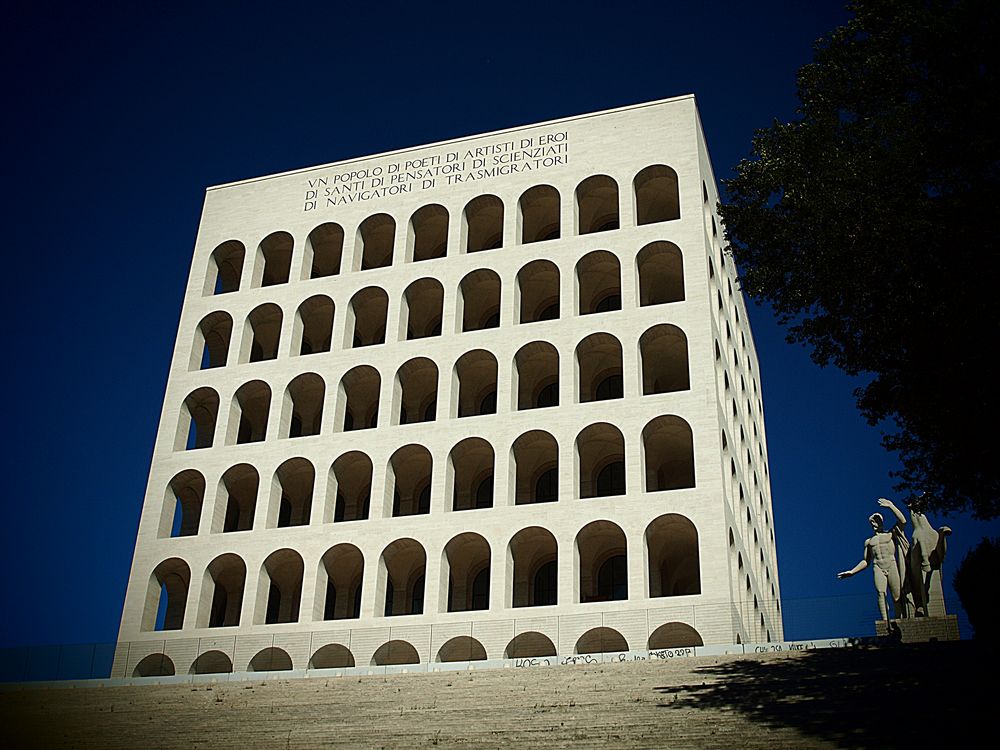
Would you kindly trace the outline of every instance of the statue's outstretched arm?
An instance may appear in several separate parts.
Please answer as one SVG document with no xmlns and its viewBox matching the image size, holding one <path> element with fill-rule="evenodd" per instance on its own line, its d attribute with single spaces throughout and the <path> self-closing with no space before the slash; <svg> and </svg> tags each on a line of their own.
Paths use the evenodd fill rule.
<svg viewBox="0 0 1000 750">
<path fill-rule="evenodd" d="M 852 576 L 868 567 L 871 557 L 871 551 L 870 547 L 867 543 L 866 545 L 863 559 L 851 569 L 837 574 L 838 579 L 844 579 Z"/>
<path fill-rule="evenodd" d="M 901 526 L 905 526 L 906 520 L 901 511 L 890 501 L 884 498 L 880 498 L 877 503 L 882 507 L 887 509 L 892 512 L 898 522 Z"/>
</svg>

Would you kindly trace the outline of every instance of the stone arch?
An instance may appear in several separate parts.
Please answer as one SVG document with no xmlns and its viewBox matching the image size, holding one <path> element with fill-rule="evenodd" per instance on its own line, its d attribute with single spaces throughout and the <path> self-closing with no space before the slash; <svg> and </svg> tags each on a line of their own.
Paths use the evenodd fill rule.
<svg viewBox="0 0 1000 750">
<path fill-rule="evenodd" d="M 183 626 L 191 577 L 190 569 L 187 562 L 177 557 L 162 560 L 151 572 L 148 585 L 142 624 L 142 631 L 180 630 Z"/>
<path fill-rule="evenodd" d="M 642 394 L 647 395 L 687 390 L 691 387 L 688 369 L 688 343 L 684 332 L 676 326 L 668 324 L 660 324 L 652 327 L 643 333 L 639 340 L 639 350 L 642 367 Z"/>
<path fill-rule="evenodd" d="M 658 517 L 647 526 L 644 537 L 646 547 L 648 588 L 650 597 L 660 597 L 701 594 L 699 541 L 697 529 L 691 520 L 680 514 L 670 513 Z"/>
<path fill-rule="evenodd" d="M 334 643 L 327 644 L 317 649 L 310 659 L 308 669 L 352 668 L 356 666 L 354 656 L 350 649 L 341 644 Z"/>
<path fill-rule="evenodd" d="M 357 348 L 385 343 L 388 307 L 388 295 L 381 287 L 370 286 L 359 291 L 352 297 L 348 311 L 346 329 L 349 337 L 345 343 L 346 347 Z"/>
<path fill-rule="evenodd" d="M 640 171 L 633 180 L 636 223 L 642 225 L 672 220 L 680 218 L 678 179 L 676 172 L 670 167 L 665 165 L 651 165 Z"/>
<path fill-rule="evenodd" d="M 175 450 L 191 450 L 212 447 L 214 440 L 214 436 L 219 410 L 219 395 L 213 388 L 201 387 L 189 394 L 182 403 L 174 447 Z"/>
<path fill-rule="evenodd" d="M 261 650 L 252 658 L 247 667 L 247 671 L 252 672 L 289 671 L 293 669 L 292 659 L 285 650 L 277 647 L 269 647 Z"/>
<path fill-rule="evenodd" d="M 299 457 L 286 460 L 276 469 L 272 480 L 271 503 L 268 513 L 268 528 L 308 525 L 311 517 L 312 499 L 315 476 L 315 470 L 311 462 L 304 458 Z"/>
<path fill-rule="evenodd" d="M 205 316 L 197 326 L 192 347 L 192 355 L 189 366 L 192 371 L 218 368 L 226 365 L 229 351 L 233 327 L 233 318 L 225 311 L 216 311 Z"/>
<path fill-rule="evenodd" d="M 402 334 L 400 338 L 412 340 L 442 335 L 443 286 L 437 279 L 425 278 L 413 282 L 406 289 L 403 295 L 403 311 L 401 315 Z"/>
<path fill-rule="evenodd" d="M 544 430 L 534 430 L 523 434 L 515 440 L 511 448 L 513 476 L 511 484 L 514 494 L 514 504 L 519 505 L 559 501 L 558 444 L 554 436 Z"/>
<path fill-rule="evenodd" d="M 229 656 L 223 652 L 218 650 L 212 650 L 200 654 L 192 663 L 189 673 L 194 675 L 211 674 L 225 674 L 233 672 L 233 665 Z"/>
<path fill-rule="evenodd" d="M 463 212 L 463 239 L 462 246 L 465 253 L 471 253 L 500 248 L 503 242 L 504 205 L 502 200 L 496 196 L 487 194 L 479 196 L 469 201 Z"/>
<path fill-rule="evenodd" d="M 597 423 L 588 426 L 581 431 L 576 440 L 576 458 L 578 467 L 579 497 L 588 498 L 624 495 L 626 491 L 625 470 L 625 447 L 624 436 L 618 428 L 608 423 Z"/>
<path fill-rule="evenodd" d="M 327 507 L 333 509 L 333 523 L 364 520 L 369 517 L 373 466 L 371 459 L 367 454 L 359 451 L 350 451 L 338 457 L 331 466 L 328 484 L 328 491 Z"/>
<path fill-rule="evenodd" d="M 335 222 L 326 222 L 314 228 L 309 234 L 305 243 L 303 268 L 304 278 L 315 279 L 338 275 L 341 269 L 343 246 L 345 234 L 343 228 Z"/>
<path fill-rule="evenodd" d="M 680 249 L 672 243 L 664 241 L 657 241 L 644 246 L 636 256 L 636 266 L 638 277 L 639 301 L 640 307 L 681 301 L 685 299 L 683 264 L 683 258 Z"/>
<path fill-rule="evenodd" d="M 500 327 L 501 282 L 497 273 L 488 269 L 478 269 L 467 274 L 459 284 L 459 312 L 458 319 L 461 324 L 457 332 L 466 332 Z"/>
<path fill-rule="evenodd" d="M 454 378 L 456 386 L 453 390 L 455 401 L 452 413 L 459 417 L 477 416 L 496 413 L 497 405 L 497 388 L 498 366 L 497 359 L 491 352 L 481 349 L 477 349 L 465 353 L 456 362 L 454 368 Z"/>
<path fill-rule="evenodd" d="M 690 425 L 682 418 L 672 415 L 656 417 L 645 426 L 642 433 L 647 492 L 695 487 L 695 469 L 692 431 Z"/>
<path fill-rule="evenodd" d="M 239 291 L 245 256 L 245 247 L 242 242 L 232 239 L 222 243 L 215 248 L 210 257 L 209 266 L 204 289 L 204 295 L 215 295 Z"/>
<path fill-rule="evenodd" d="M 173 662 L 169 657 L 162 653 L 156 653 L 147 655 L 137 663 L 133 671 L 132 677 L 154 677 L 171 676 L 175 675 L 175 668 Z"/>
<path fill-rule="evenodd" d="M 246 579 L 246 564 L 240 556 L 233 553 L 226 553 L 216 557 L 207 567 L 204 575 L 198 613 L 198 627 L 207 627 L 211 628 L 236 626 L 240 623 Z"/>
<path fill-rule="evenodd" d="M 453 511 L 487 508 L 493 507 L 495 454 L 492 445 L 482 438 L 468 438 L 455 445 L 449 453 L 448 472 L 448 482 L 451 489 L 452 507 Z"/>
<path fill-rule="evenodd" d="M 482 661 L 487 659 L 487 654 L 481 642 L 470 636 L 458 636 L 452 638 L 442 645 L 438 652 L 436 661 L 444 663 L 455 662 Z"/>
<path fill-rule="evenodd" d="M 202 474 L 194 469 L 187 469 L 174 476 L 168 484 L 161 515 L 158 535 L 160 538 L 198 535 L 204 500 L 206 483 Z"/>
<path fill-rule="evenodd" d="M 419 655 L 415 648 L 408 642 L 404 640 L 390 640 L 378 648 L 371 659 L 371 666 L 387 666 L 416 664 L 420 663 Z"/>
<path fill-rule="evenodd" d="M 508 589 L 506 593 L 507 606 L 520 607 L 556 605 L 558 598 L 558 548 L 556 540 L 551 532 L 539 526 L 533 526 L 522 529 L 513 535 L 507 547 L 507 573 Z"/>
<path fill-rule="evenodd" d="M 293 352 L 301 356 L 319 353 L 329 352 L 331 348 L 333 323 L 335 312 L 335 305 L 332 299 L 325 295 L 314 295 L 303 302 L 297 309 L 293 332 Z"/>
<path fill-rule="evenodd" d="M 649 637 L 647 645 L 649 650 L 666 649 L 703 646 L 704 642 L 697 630 L 691 626 L 680 622 L 670 622 L 659 626 Z"/>
<path fill-rule="evenodd" d="M 382 515 L 396 517 L 425 514 L 430 513 L 431 493 L 433 474 L 433 458 L 426 447 L 416 444 L 408 444 L 396 450 L 390 458 L 386 485 L 387 496 L 391 490 L 391 508 L 386 508 Z"/>
<path fill-rule="evenodd" d="M 253 380 L 240 386 L 235 393 L 232 402 L 226 443 L 231 444 L 243 444 L 264 441 L 266 436 L 271 399 L 271 389 L 265 381 Z"/>
<path fill-rule="evenodd" d="M 445 257 L 447 250 L 449 223 L 449 213 L 444 206 L 437 204 L 430 204 L 419 208 L 411 217 L 407 253 L 408 259 L 416 262 Z"/>
<path fill-rule="evenodd" d="M 282 310 L 278 305 L 271 303 L 266 303 L 258 306 L 248 315 L 244 329 L 244 341 L 241 362 L 257 362 L 277 359 L 283 316 Z"/>
<path fill-rule="evenodd" d="M 359 548 L 349 543 L 340 543 L 328 549 L 321 559 L 316 589 L 317 595 L 314 620 L 332 620 L 353 619 L 361 617 L 361 603 L 364 567 L 364 556 Z"/>
<path fill-rule="evenodd" d="M 442 592 L 445 596 L 445 611 L 451 612 L 489 610 L 490 586 L 491 549 L 487 540 L 479 534 L 472 532 L 465 532 L 454 537 L 446 544 L 442 554 Z"/>
<path fill-rule="evenodd" d="M 426 553 L 423 546 L 412 538 L 402 538 L 394 541 L 387 545 L 380 556 L 379 566 L 378 595 L 385 605 L 382 614 L 387 616 L 423 614 L 424 580 L 426 565 Z"/>
<path fill-rule="evenodd" d="M 286 548 L 271 553 L 265 560 L 260 569 L 257 599 L 257 606 L 255 610 L 254 624 L 273 624 L 298 622 L 304 570 L 304 564 L 299 552 Z"/>
<path fill-rule="evenodd" d="M 535 260 L 522 267 L 517 274 L 517 283 L 519 323 L 524 324 L 534 322 L 558 319 L 560 315 L 560 273 L 555 263 L 545 260 Z"/>
<path fill-rule="evenodd" d="M 408 424 L 435 421 L 437 408 L 438 367 L 431 359 L 419 357 L 410 360 L 400 366 L 396 374 L 394 393 L 394 424 Z"/>
<path fill-rule="evenodd" d="M 249 530 L 253 528 L 259 484 L 259 475 L 256 469 L 248 464 L 239 464 L 227 470 L 221 478 L 216 501 L 216 508 L 212 526 L 213 533 L 224 533 Z"/>
<path fill-rule="evenodd" d="M 525 345 L 518 350 L 514 358 L 514 392 L 516 396 L 515 409 L 520 410 L 559 406 L 559 352 L 550 342 L 536 341 Z"/>
<path fill-rule="evenodd" d="M 617 181 L 606 175 L 594 175 L 582 181 L 576 189 L 577 230 L 580 235 L 619 229 L 619 193 Z"/>
<path fill-rule="evenodd" d="M 627 542 L 624 531 L 615 523 L 605 520 L 597 520 L 586 525 L 577 534 L 575 544 L 578 573 L 579 598 L 580 603 L 627 600 L 628 595 Z"/>
<path fill-rule="evenodd" d="M 306 437 L 320 434 L 325 396 L 325 381 L 317 373 L 303 373 L 294 378 L 286 387 L 282 410 L 281 436 L 289 438 Z"/>
<path fill-rule="evenodd" d="M 529 631 L 515 636 L 507 645 L 504 652 L 504 658 L 511 659 L 546 657 L 556 656 L 556 647 L 549 637 L 539 632 Z"/>
<path fill-rule="evenodd" d="M 378 420 L 381 379 L 379 372 L 373 367 L 366 365 L 360 365 L 348 371 L 340 381 L 337 416 L 338 424 L 343 425 L 343 431 L 376 428 Z"/>
<path fill-rule="evenodd" d="M 360 265 L 354 270 L 366 270 L 391 266 L 393 258 L 396 225 L 394 219 L 387 214 L 381 213 L 366 218 L 358 227 L 356 246 L 360 249 L 359 258 L 355 261 Z"/>
<path fill-rule="evenodd" d="M 557 189 L 549 185 L 539 185 L 526 190 L 519 199 L 518 228 L 522 244 L 558 239 L 560 235 L 560 196 Z"/>
<path fill-rule="evenodd" d="M 579 401 L 582 403 L 623 397 L 623 363 L 621 342 L 610 333 L 594 333 L 581 340 L 575 351 L 576 366 Z"/>
<path fill-rule="evenodd" d="M 278 231 L 270 234 L 263 239 L 258 246 L 252 287 L 265 287 L 287 283 L 289 279 L 294 240 L 288 232 Z"/>
<path fill-rule="evenodd" d="M 596 627 L 587 631 L 577 640 L 574 650 L 574 654 L 596 654 L 629 651 L 628 642 L 621 633 L 611 627 Z"/>
<path fill-rule="evenodd" d="M 580 315 L 592 314 L 620 310 L 622 306 L 621 293 L 621 272 L 619 258 L 614 254 L 603 249 L 589 253 L 581 258 L 576 265 L 576 290 L 578 303 L 577 308 Z"/>
</svg>

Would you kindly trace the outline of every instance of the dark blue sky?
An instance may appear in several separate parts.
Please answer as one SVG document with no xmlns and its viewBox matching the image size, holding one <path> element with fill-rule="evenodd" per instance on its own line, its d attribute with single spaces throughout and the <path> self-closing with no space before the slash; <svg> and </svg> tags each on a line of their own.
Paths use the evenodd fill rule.
<svg viewBox="0 0 1000 750">
<path fill-rule="evenodd" d="M 6 86 L 4 206 L 8 272 L 1 278 L 9 315 L 4 382 L 8 431 L 2 550 L 6 593 L 0 645 L 114 640 L 116 634 L 160 408 L 205 186 L 518 125 L 693 92 L 697 98 L 718 177 L 749 152 L 752 129 L 794 116 L 794 71 L 811 58 L 812 41 L 848 18 L 839 1 L 804 2 L 622 3 L 522 4 L 318 4 L 289 10 L 253 3 L 145 3 L 111 9 L 99 3 L 63 8 L 21 1 L 10 4 L 2 54 Z M 871 593 L 868 576 L 838 583 L 834 574 L 859 560 L 875 498 L 892 492 L 887 473 L 895 464 L 854 409 L 849 378 L 813 366 L 804 350 L 788 346 L 765 309 L 751 312 L 761 363 L 782 590 L 785 599 Z M 998 527 L 953 517 L 951 570 L 971 544 Z"/>
</svg>

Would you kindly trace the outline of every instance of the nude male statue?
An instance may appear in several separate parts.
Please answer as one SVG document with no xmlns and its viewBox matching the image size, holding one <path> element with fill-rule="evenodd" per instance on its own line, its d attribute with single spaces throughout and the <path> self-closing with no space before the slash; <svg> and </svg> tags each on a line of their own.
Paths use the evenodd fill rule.
<svg viewBox="0 0 1000 750">
<path fill-rule="evenodd" d="M 838 579 L 844 579 L 850 577 L 872 565 L 879 609 L 882 619 L 888 622 L 889 618 L 886 597 L 887 590 L 892 599 L 894 611 L 897 619 L 908 615 L 906 604 L 907 592 L 905 567 L 909 549 L 909 543 L 903 530 L 906 523 L 905 517 L 892 502 L 884 498 L 879 498 L 878 505 L 892 512 L 896 519 L 894 526 L 889 530 L 885 530 L 883 516 L 879 513 L 874 513 L 868 519 L 875 533 L 872 537 L 866 540 L 863 559 L 852 569 L 838 573 Z"/>
</svg>

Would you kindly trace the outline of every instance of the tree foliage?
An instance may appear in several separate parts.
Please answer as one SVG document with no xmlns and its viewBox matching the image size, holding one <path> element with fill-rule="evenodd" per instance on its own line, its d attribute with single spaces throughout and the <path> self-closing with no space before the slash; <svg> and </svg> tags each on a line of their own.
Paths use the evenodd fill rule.
<svg viewBox="0 0 1000 750">
<path fill-rule="evenodd" d="M 978 545 L 970 550 L 963 559 L 956 570 L 953 581 L 955 590 L 974 630 L 976 637 L 993 638 L 1000 632 L 1000 599 L 997 595 L 997 582 L 1000 577 L 1000 539 L 983 538 Z"/>
<path fill-rule="evenodd" d="M 797 119 L 755 133 L 751 158 L 741 161 L 726 184 L 729 200 L 719 208 L 745 293 L 772 306 L 792 341 L 809 345 L 813 361 L 864 377 L 866 384 L 855 391 L 858 407 L 871 425 L 883 425 L 883 445 L 899 455 L 902 469 L 894 474 L 905 500 L 943 511 L 966 509 L 985 519 L 998 515 L 998 467 L 992 436 L 1000 392 L 992 364 L 1000 342 L 997 211 L 1000 206 L 1000 136 L 997 69 L 998 6 L 995 0 L 856 0 L 851 21 L 817 43 L 813 62 L 799 70 Z"/>
</svg>

